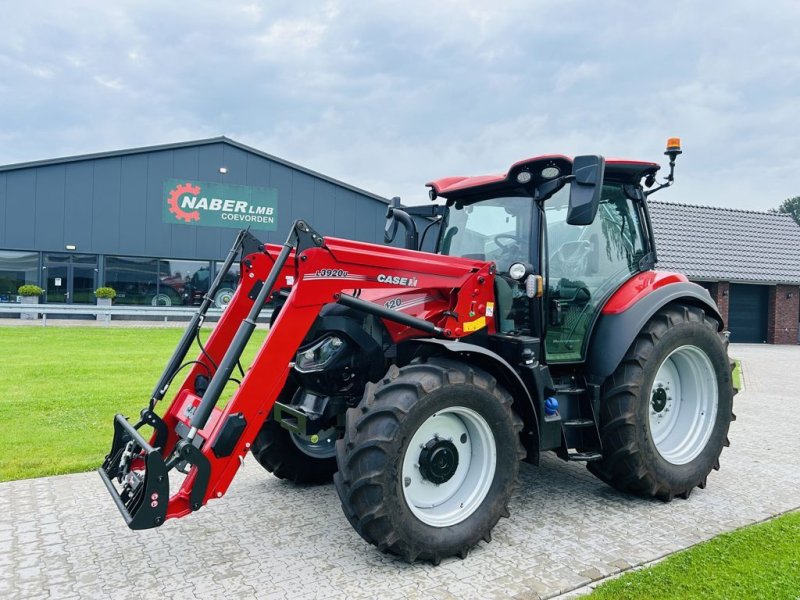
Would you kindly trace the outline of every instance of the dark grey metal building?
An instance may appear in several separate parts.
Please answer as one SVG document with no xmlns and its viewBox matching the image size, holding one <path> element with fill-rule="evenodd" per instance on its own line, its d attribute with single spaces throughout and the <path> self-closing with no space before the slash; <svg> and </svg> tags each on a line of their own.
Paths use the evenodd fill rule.
<svg viewBox="0 0 800 600">
<path fill-rule="evenodd" d="M 46 290 L 42 302 L 94 302 L 93 290 L 106 284 L 118 291 L 117 304 L 175 305 L 197 303 L 240 227 L 248 226 L 263 241 L 282 242 L 293 220 L 304 217 L 323 234 L 381 243 L 386 199 L 223 137 L 195 141 L 48 160 L 0 167 L 0 302 L 16 302 L 18 286 L 33 282 Z M 235 287 L 235 274 L 230 275 L 229 288 Z"/>
</svg>

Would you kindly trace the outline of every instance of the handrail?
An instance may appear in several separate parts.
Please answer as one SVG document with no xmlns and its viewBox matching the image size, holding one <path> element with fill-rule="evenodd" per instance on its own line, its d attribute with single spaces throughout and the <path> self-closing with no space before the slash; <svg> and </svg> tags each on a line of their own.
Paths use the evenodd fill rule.
<svg viewBox="0 0 800 600">
<path fill-rule="evenodd" d="M 91 304 L 41 304 L 19 303 L 0 303 L 0 313 L 12 314 L 17 313 L 34 313 L 43 315 L 43 325 L 46 325 L 47 315 L 106 315 L 110 318 L 115 315 L 120 316 L 164 317 L 165 321 L 168 317 L 190 317 L 196 313 L 196 307 L 190 306 L 165 307 L 141 306 L 102 306 Z M 207 318 L 220 318 L 224 309 L 212 308 L 207 311 Z M 271 310 L 267 309 L 261 314 L 267 318 L 271 315 Z"/>
</svg>

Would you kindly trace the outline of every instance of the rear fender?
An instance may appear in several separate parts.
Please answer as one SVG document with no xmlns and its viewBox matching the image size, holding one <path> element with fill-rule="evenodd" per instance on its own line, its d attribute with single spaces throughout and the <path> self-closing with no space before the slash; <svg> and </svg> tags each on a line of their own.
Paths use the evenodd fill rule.
<svg viewBox="0 0 800 600">
<path fill-rule="evenodd" d="M 416 344 L 415 357 L 424 356 L 445 355 L 476 366 L 490 373 L 511 395 L 513 399 L 512 406 L 524 424 L 521 440 L 528 453 L 527 461 L 538 464 L 540 442 L 539 423 L 536 406 L 528 388 L 511 364 L 494 352 L 481 346 L 457 341 L 434 339 L 415 339 L 412 343 Z"/>
<path fill-rule="evenodd" d="M 718 308 L 707 290 L 699 285 L 686 281 L 676 281 L 650 291 L 619 312 L 608 312 L 605 308 L 597 321 L 589 341 L 587 356 L 587 373 L 592 381 L 600 382 L 614 372 L 638 334 L 650 318 L 660 309 L 670 303 L 683 303 L 699 307 L 718 321 L 720 332 L 724 324 Z"/>
</svg>

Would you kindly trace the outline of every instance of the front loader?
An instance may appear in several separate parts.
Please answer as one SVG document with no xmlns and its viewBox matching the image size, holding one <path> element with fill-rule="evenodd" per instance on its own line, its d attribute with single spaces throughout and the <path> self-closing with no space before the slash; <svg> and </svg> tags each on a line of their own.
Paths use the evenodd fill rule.
<svg viewBox="0 0 800 600">
<path fill-rule="evenodd" d="M 658 255 L 645 197 L 671 184 L 679 143 L 671 139 L 669 176 L 654 189 L 657 163 L 548 155 L 520 161 L 502 175 L 438 180 L 429 184 L 431 199 L 443 198 L 445 204 L 405 210 L 394 203 L 387 212 L 387 242 L 404 226 L 407 249 L 320 236 L 304 221 L 295 222 L 283 246 L 263 244 L 248 232 L 240 233 L 135 424 L 117 414 L 112 447 L 99 472 L 130 528 L 147 529 L 195 511 L 224 494 L 248 452 L 273 475 L 301 483 L 334 482 L 347 519 L 366 541 L 409 560 L 464 556 L 481 540 L 489 541 L 492 529 L 507 510 L 521 459 L 536 464 L 541 451 L 550 450 L 565 460 L 584 462 L 593 473 L 619 490 L 668 500 L 704 486 L 727 441 L 733 395 L 724 324 L 708 292 L 681 275 L 653 270 Z M 241 263 L 241 282 L 205 346 L 199 343 L 199 330 L 228 269 L 237 258 Z M 239 360 L 267 303 L 274 307 L 268 336 L 246 372 Z M 435 253 L 421 252 L 412 211 L 438 227 Z M 190 369 L 168 408 L 159 414 L 156 409 L 183 368 Z M 223 408 L 218 405 L 225 387 L 239 385 Z M 201 350 L 192 361 L 186 358 L 195 338 Z"/>
</svg>

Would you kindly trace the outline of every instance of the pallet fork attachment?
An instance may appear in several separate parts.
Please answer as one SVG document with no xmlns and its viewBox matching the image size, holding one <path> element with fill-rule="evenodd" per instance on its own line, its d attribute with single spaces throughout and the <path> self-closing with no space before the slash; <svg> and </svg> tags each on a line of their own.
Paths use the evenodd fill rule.
<svg viewBox="0 0 800 600">
<path fill-rule="evenodd" d="M 491 300 L 494 271 L 491 263 L 451 257 L 434 258 L 424 253 L 320 236 L 302 220 L 295 222 L 284 245 L 264 245 L 246 231 L 240 233 L 198 310 L 187 327 L 136 424 L 116 414 L 112 447 L 98 471 L 130 529 L 154 528 L 171 518 L 181 517 L 201 508 L 210 499 L 224 495 L 284 386 L 297 352 L 324 305 L 337 302 L 363 311 L 422 335 L 459 338 L 468 330 L 465 325 L 474 306 Z M 448 290 L 449 309 L 424 320 L 352 296 L 352 289 L 387 288 L 387 270 L 421 288 Z M 286 299 L 253 363 L 223 409 L 216 407 L 255 329 L 258 316 L 269 299 L 280 292 Z M 223 276 L 241 253 L 241 277 L 236 292 L 195 361 L 184 360 L 199 331 Z M 192 368 L 162 417 L 155 414 L 156 404 L 164 398 L 178 372 L 188 365 Z M 170 472 L 185 474 L 178 490 L 170 493 Z M 149 441 L 140 431 L 144 425 L 154 429 Z M 462 295 L 451 290 L 470 290 Z"/>
</svg>

